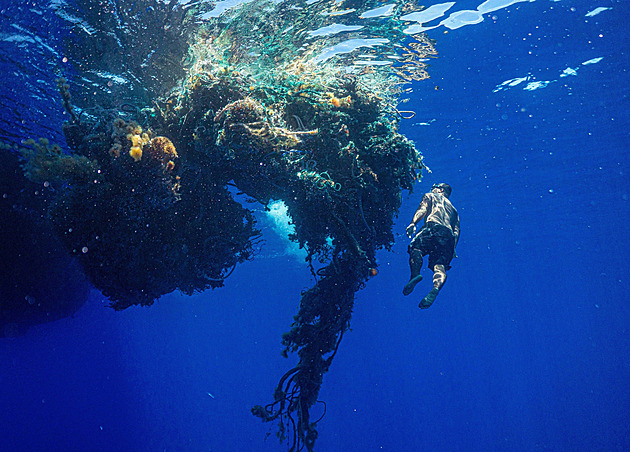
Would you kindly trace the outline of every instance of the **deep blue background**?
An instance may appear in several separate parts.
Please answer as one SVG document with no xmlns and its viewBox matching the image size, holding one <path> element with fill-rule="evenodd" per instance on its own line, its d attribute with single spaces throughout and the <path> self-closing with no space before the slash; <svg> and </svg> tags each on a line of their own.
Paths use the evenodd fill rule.
<svg viewBox="0 0 630 452">
<path fill-rule="evenodd" d="M 432 171 L 406 200 L 395 228 L 398 240 L 392 252 L 379 253 L 379 273 L 357 297 L 351 332 L 346 334 L 319 397 L 327 402 L 327 415 L 319 425 L 318 451 L 630 450 L 630 300 L 629 255 L 630 185 L 629 42 L 625 23 L 630 14 L 627 2 L 538 1 L 496 11 L 482 23 L 444 33 L 443 26 L 428 33 L 437 40 L 439 56 L 429 68 L 432 79 L 416 84 L 405 109 L 415 110 L 418 116 L 401 124 L 402 131 L 417 144 Z M 237 267 L 224 288 L 192 297 L 166 296 L 150 308 L 132 308 L 120 313 L 105 308 L 106 301 L 96 291 L 75 317 L 34 328 L 25 336 L 0 341 L 0 450 L 127 451 L 284 451 L 273 436 L 263 440 L 270 428 L 248 413 L 253 404 L 270 402 L 276 381 L 296 360 L 281 358 L 280 335 L 287 330 L 297 309 L 300 290 L 313 284 L 306 267 L 293 257 L 281 255 L 285 244 L 268 232 L 266 249 L 256 260 Z M 461 216 L 462 236 L 447 284 L 431 310 L 419 311 L 417 301 L 430 286 L 429 271 L 412 297 L 402 297 L 401 289 L 408 276 L 405 229 L 424 191 L 440 180 L 454 186 L 452 199 Z M 503 81 L 530 74 L 536 80 L 558 80 L 541 89 L 526 92 L 524 83 L 496 93 L 492 90 Z M 613 6 L 593 18 L 584 15 L 597 6 Z M 576 76 L 558 77 L 566 67 L 579 68 Z M 583 67 L 579 63 L 601 56 L 601 62 Z M 453 10 L 474 7 L 477 3 L 461 2 Z M 42 130 L 59 128 L 52 117 Z M 0 61 L 19 68 L 19 61 Z M 41 98 L 22 101 L 41 104 Z"/>
</svg>

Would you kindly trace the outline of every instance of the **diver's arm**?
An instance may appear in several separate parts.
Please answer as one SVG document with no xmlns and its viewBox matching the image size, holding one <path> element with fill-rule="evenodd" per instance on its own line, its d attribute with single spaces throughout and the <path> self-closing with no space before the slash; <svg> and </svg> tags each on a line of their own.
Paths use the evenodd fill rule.
<svg viewBox="0 0 630 452">
<path fill-rule="evenodd" d="M 416 228 L 416 224 L 425 217 L 429 209 L 429 198 L 426 193 L 423 197 L 421 202 L 415 213 L 411 223 L 406 230 L 407 235 L 411 238 L 415 234 Z"/>
</svg>

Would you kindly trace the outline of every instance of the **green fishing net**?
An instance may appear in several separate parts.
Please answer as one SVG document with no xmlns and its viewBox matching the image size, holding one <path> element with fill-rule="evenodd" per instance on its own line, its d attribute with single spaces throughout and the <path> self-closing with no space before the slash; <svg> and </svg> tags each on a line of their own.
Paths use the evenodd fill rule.
<svg viewBox="0 0 630 452">
<path fill-rule="evenodd" d="M 270 404 L 253 407 L 252 412 L 266 422 L 278 422 L 280 438 L 288 440 L 290 450 L 313 449 L 317 436 L 316 421 L 310 418 L 324 377 L 349 326 L 356 291 L 361 289 L 377 267 L 375 252 L 393 245 L 392 225 L 401 203 L 401 190 L 411 190 L 425 165 L 414 144 L 398 132 L 399 119 L 414 115 L 398 107 L 408 83 L 427 78 L 426 60 L 436 54 L 432 41 L 422 34 L 406 36 L 401 16 L 419 8 L 413 3 L 257 0 L 239 6 L 220 15 L 207 3 L 118 2 L 119 9 L 89 10 L 94 31 L 80 51 L 97 55 L 85 60 L 93 81 L 98 82 L 99 65 L 106 65 L 131 81 L 123 87 L 105 90 L 62 80 L 58 84 L 69 119 L 62 127 L 70 150 L 66 153 L 45 143 L 29 142 L 22 147 L 27 177 L 52 183 L 57 193 L 47 213 L 64 245 L 79 259 L 92 283 L 109 297 L 114 308 L 122 309 L 134 304 L 149 305 L 161 296 L 176 290 L 188 294 L 222 286 L 237 263 L 254 257 L 260 235 L 252 213 L 233 199 L 233 186 L 264 206 L 275 200 L 283 200 L 296 230 L 291 238 L 307 251 L 306 261 L 317 283 L 301 294 L 300 308 L 289 331 L 283 336 L 284 354 L 297 353 L 300 362 L 281 377 Z M 116 37 L 120 52 L 96 52 Z M 114 21 L 122 25 L 106 32 L 100 24 Z M 152 48 L 152 41 L 167 40 L 168 46 Z"/>
</svg>

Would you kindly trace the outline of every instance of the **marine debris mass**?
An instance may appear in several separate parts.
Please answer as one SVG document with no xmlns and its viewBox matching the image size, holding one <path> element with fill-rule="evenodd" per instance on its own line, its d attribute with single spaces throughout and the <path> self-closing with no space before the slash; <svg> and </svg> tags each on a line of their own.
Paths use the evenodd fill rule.
<svg viewBox="0 0 630 452">
<path fill-rule="evenodd" d="M 132 305 L 150 305 L 163 295 L 176 291 L 189 294 L 223 286 L 236 265 L 255 257 L 261 236 L 252 212 L 233 197 L 239 191 L 263 206 L 282 199 L 296 231 L 289 237 L 303 248 L 316 284 L 301 293 L 300 306 L 289 331 L 282 336 L 283 355 L 296 353 L 300 362 L 281 376 L 270 403 L 253 407 L 252 413 L 266 422 L 276 422 L 280 439 L 287 441 L 290 450 L 314 450 L 318 421 L 310 417 L 323 381 L 350 321 L 355 295 L 377 271 L 376 250 L 393 246 L 393 219 L 401 205 L 401 190 L 412 190 L 425 165 L 413 143 L 398 132 L 400 118 L 414 114 L 397 108 L 406 83 L 427 78 L 425 61 L 436 54 L 433 42 L 423 34 L 405 35 L 400 17 L 415 10 L 412 3 L 346 2 L 260 1 L 249 2 L 219 15 L 207 3 L 119 2 L 116 8 L 83 0 L 83 19 L 90 34 L 78 27 L 68 38 L 69 53 L 76 66 L 57 81 L 67 119 L 62 126 L 67 149 L 40 139 L 27 140 L 17 146 L 26 178 L 51 190 L 45 215 L 65 249 L 78 260 L 91 283 L 120 311 Z M 104 70 L 116 71 L 128 81 L 119 87 L 97 83 Z"/>
</svg>

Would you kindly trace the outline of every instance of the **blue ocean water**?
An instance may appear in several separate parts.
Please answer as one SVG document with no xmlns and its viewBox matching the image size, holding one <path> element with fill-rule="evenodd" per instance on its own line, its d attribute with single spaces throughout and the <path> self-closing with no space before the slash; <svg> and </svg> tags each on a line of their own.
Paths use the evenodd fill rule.
<svg viewBox="0 0 630 452">
<path fill-rule="evenodd" d="M 379 273 L 357 295 L 351 329 L 345 336 L 319 396 L 327 403 L 316 451 L 437 451 L 628 450 L 630 446 L 630 367 L 629 240 L 625 230 L 630 219 L 628 78 L 629 42 L 626 24 L 630 9 L 624 1 L 538 1 L 518 3 L 485 15 L 482 22 L 451 29 L 441 26 L 426 32 L 437 41 L 438 56 L 427 68 L 432 78 L 415 84 L 404 109 L 416 111 L 416 117 L 402 122 L 401 131 L 415 142 L 432 171 L 405 200 L 395 227 L 396 243 L 391 252 L 379 251 Z M 34 327 L 25 335 L 0 341 L 0 450 L 127 451 L 283 451 L 272 430 L 250 414 L 251 405 L 267 402 L 278 379 L 295 361 L 280 357 L 280 336 L 288 329 L 298 305 L 300 291 L 314 283 L 304 263 L 286 251 L 286 241 L 268 231 L 262 255 L 237 267 L 223 288 L 194 296 L 167 295 L 150 308 L 134 307 L 115 313 L 97 291 L 73 317 Z M 420 311 L 416 302 L 429 287 L 430 271 L 411 297 L 402 297 L 401 290 L 408 277 L 405 228 L 424 193 L 435 181 L 453 185 L 452 200 L 460 213 L 462 234 L 447 284 L 431 309 Z M 59 135 L 60 105 L 48 102 L 51 65 L 8 40 L 15 25 L 38 28 L 25 17 L 3 17 L 2 99 L 13 99 L 23 83 L 42 86 L 39 96 L 18 99 L 38 109 L 20 109 L 26 128 Z M 456 2 L 451 11 L 477 8 L 478 2 Z M 16 121 L 16 112 L 4 109 L 2 121 Z M 588 17 L 597 7 L 610 8 Z"/>
</svg>

